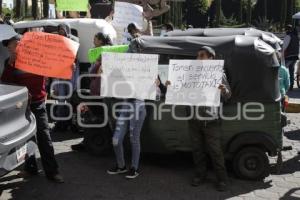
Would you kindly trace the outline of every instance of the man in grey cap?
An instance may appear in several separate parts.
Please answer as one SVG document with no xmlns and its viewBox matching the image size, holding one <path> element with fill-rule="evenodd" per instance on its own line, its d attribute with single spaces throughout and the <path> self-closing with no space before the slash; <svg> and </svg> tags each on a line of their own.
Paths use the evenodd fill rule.
<svg viewBox="0 0 300 200">
<path fill-rule="evenodd" d="M 193 107 L 194 111 L 198 113 L 197 117 L 194 116 L 193 119 L 189 120 L 189 130 L 191 138 L 193 149 L 193 155 L 196 171 L 195 176 L 192 181 L 192 186 L 198 186 L 204 183 L 206 177 L 207 171 L 207 163 L 206 152 L 212 160 L 213 167 L 215 171 L 217 179 L 216 189 L 219 191 L 223 191 L 227 190 L 227 174 L 224 162 L 224 157 L 223 152 L 221 146 L 221 137 L 220 122 L 218 110 L 220 110 L 216 107 Z M 216 54 L 214 50 L 208 46 L 204 46 L 198 50 L 197 55 L 197 60 L 210 60 L 215 59 Z M 225 100 L 229 99 L 231 95 L 231 91 L 228 83 L 226 77 L 225 73 L 223 73 L 222 82 L 218 87 L 221 91 L 221 100 Z"/>
</svg>

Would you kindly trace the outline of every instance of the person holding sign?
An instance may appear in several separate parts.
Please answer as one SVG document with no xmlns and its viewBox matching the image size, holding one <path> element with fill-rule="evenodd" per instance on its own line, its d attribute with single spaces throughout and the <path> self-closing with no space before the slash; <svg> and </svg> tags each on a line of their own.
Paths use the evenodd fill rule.
<svg viewBox="0 0 300 200">
<path fill-rule="evenodd" d="M 96 75 L 90 78 L 90 92 L 91 96 L 100 97 L 100 93 L 101 79 L 100 75 L 99 75 L 101 71 L 101 55 L 100 55 L 95 63 L 92 63 L 89 73 L 92 75 Z M 104 46 L 111 46 L 112 42 L 109 36 L 99 32 L 94 37 L 94 44 L 95 48 L 98 48 Z M 85 147 L 86 142 L 86 138 L 84 137 L 83 141 L 78 144 L 72 145 L 71 144 L 71 149 L 74 151 L 85 151 L 86 149 L 86 145 Z M 100 110 L 93 108 L 93 110 L 91 110 L 94 115 L 98 115 L 103 114 L 98 112 Z M 85 105 L 85 109 L 88 110 L 88 109 Z"/>
<path fill-rule="evenodd" d="M 188 113 L 194 113 L 198 113 L 198 116 L 194 115 L 193 119 L 189 120 L 189 125 L 190 135 L 192 143 L 193 149 L 193 155 L 196 171 L 195 176 L 192 180 L 191 185 L 194 186 L 199 186 L 204 183 L 206 177 L 207 171 L 207 162 L 206 155 L 205 151 L 207 151 L 212 161 L 213 166 L 217 177 L 217 181 L 216 188 L 219 191 L 223 191 L 227 190 L 227 174 L 224 161 L 224 157 L 221 145 L 220 120 L 218 114 L 218 107 L 195 107 L 188 107 Z M 206 46 L 202 46 L 197 53 L 197 60 L 211 60 L 215 58 L 215 51 L 211 48 Z M 222 100 L 226 100 L 230 98 L 231 94 L 230 86 L 227 81 L 225 73 L 223 73 L 222 82 L 218 88 L 221 90 Z M 167 80 L 166 84 L 167 86 L 171 84 L 171 82 Z M 193 112 L 189 109 L 195 110 Z"/>
<path fill-rule="evenodd" d="M 16 51 L 18 43 L 18 37 L 13 37 L 12 39 L 2 41 L 3 45 L 7 47 L 10 54 L 10 56 L 5 62 L 5 68 L 1 80 L 3 83 L 18 85 L 27 87 L 29 92 L 30 97 L 29 100 L 30 104 L 30 108 L 32 112 L 35 116 L 37 125 L 37 141 L 38 147 L 41 157 L 42 164 L 47 178 L 57 183 L 64 183 L 63 177 L 59 173 L 58 169 L 58 165 L 55 158 L 53 146 L 49 132 L 48 120 L 45 101 L 47 96 L 45 86 L 45 77 L 25 72 L 20 70 L 15 67 L 15 64 L 17 57 Z M 25 177 L 38 174 L 38 169 L 35 156 L 31 156 L 30 158 L 26 160 L 25 165 L 24 172 L 18 174 L 22 177 Z"/>
<path fill-rule="evenodd" d="M 125 98 L 121 105 L 120 114 L 117 118 L 116 126 L 114 132 L 112 140 L 117 163 L 116 166 L 106 171 L 108 174 L 113 175 L 128 173 L 124 177 L 128 179 L 133 179 L 139 176 L 139 164 L 141 147 L 140 140 L 140 136 L 143 125 L 146 115 L 146 109 L 145 102 L 143 97 L 134 96 L 134 97 Z M 127 170 L 124 157 L 124 153 L 123 144 L 124 138 L 127 132 L 127 126 L 129 126 L 129 130 L 132 156 L 131 157 L 131 166 L 129 171 Z M 133 23 L 128 26 L 128 32 L 135 38 L 140 37 L 140 32 Z M 146 55 L 151 58 L 144 64 L 148 64 L 148 62 L 154 62 L 154 66 L 158 64 L 158 55 Z M 154 78 L 153 82 L 155 82 L 157 88 L 159 85 L 159 81 Z M 138 56 L 142 56 L 140 55 L 134 54 L 130 57 Z M 120 94 L 112 94 L 114 97 Z M 141 61 L 137 63 L 141 66 Z M 110 55 L 107 55 L 107 58 L 110 58 Z M 135 64 L 134 61 L 131 66 Z M 138 68 L 143 68 L 140 66 L 138 66 Z M 119 59 L 122 60 L 122 58 Z"/>
<path fill-rule="evenodd" d="M 67 96 L 75 90 L 76 82 L 76 77 L 77 79 L 79 73 L 78 68 L 77 68 L 75 63 L 73 63 L 73 68 L 72 79 L 74 80 L 56 79 L 54 80 L 55 86 L 53 87 L 54 89 L 54 93 L 58 98 L 58 103 L 62 104 L 69 100 L 70 99 L 64 98 L 62 98 Z M 69 26 L 66 24 L 60 24 L 57 29 L 59 35 L 69 38 L 73 40 L 76 40 L 74 36 L 71 35 L 71 31 Z M 51 130 L 54 132 L 62 132 L 67 131 L 68 127 L 69 127 L 70 123 L 69 121 L 58 120 L 55 124 L 55 127 Z M 57 105 L 56 113 L 55 113 L 57 117 L 59 117 L 63 118 L 69 115 L 69 108 L 63 105 Z M 67 81 L 71 83 L 73 82 L 72 86 L 71 88 L 68 84 L 62 83 L 59 82 L 65 82 Z"/>
</svg>

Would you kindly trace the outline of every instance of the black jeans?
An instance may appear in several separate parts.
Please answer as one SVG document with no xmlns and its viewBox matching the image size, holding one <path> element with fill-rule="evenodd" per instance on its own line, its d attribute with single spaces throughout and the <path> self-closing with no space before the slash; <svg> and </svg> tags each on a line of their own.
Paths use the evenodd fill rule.
<svg viewBox="0 0 300 200">
<path fill-rule="evenodd" d="M 38 102 L 40 103 L 35 103 L 31 104 L 31 110 L 34 115 L 36 119 L 37 127 L 37 134 L 36 132 L 38 148 L 41 156 L 41 160 L 46 176 L 52 176 L 58 174 L 58 167 L 57 162 L 55 158 L 53 145 L 52 142 L 49 131 L 48 120 L 45 102 Z M 25 165 L 25 171 L 27 171 L 31 173 L 36 173 L 38 169 L 35 156 L 31 156 L 30 158 L 26 160 Z"/>
<path fill-rule="evenodd" d="M 226 172 L 224 157 L 221 145 L 221 138 L 220 121 L 218 120 L 206 121 L 202 121 L 194 119 L 189 121 L 189 127 L 190 135 L 193 147 L 193 155 L 196 171 L 196 176 L 200 178 L 205 178 L 207 173 L 207 157 L 206 152 L 210 156 L 218 181 L 227 181 L 227 170 Z"/>
</svg>

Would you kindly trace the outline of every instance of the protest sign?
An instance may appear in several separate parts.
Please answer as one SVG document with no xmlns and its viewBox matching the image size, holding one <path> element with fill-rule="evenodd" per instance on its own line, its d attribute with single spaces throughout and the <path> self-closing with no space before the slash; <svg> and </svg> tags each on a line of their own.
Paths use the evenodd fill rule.
<svg viewBox="0 0 300 200">
<path fill-rule="evenodd" d="M 56 0 L 56 2 L 57 10 L 64 11 L 87 11 L 88 9 L 88 0 Z"/>
<path fill-rule="evenodd" d="M 139 29 L 143 29 L 144 22 L 143 17 L 143 9 L 142 7 L 138 5 L 125 2 L 115 2 L 114 13 L 113 23 L 112 23 L 117 32 L 117 44 L 128 44 L 129 42 L 127 37 L 128 33 L 126 32 L 127 28 L 127 26 L 131 23 L 135 23 Z"/>
<path fill-rule="evenodd" d="M 134 23 L 139 27 L 137 28 L 142 29 L 143 25 L 143 17 L 142 12 L 143 14 L 143 9 L 142 7 L 138 5 L 125 2 L 115 2 L 114 12 L 113 25 L 119 27 L 127 27 L 129 23 Z"/>
<path fill-rule="evenodd" d="M 105 52 L 109 52 L 124 53 L 128 51 L 129 47 L 129 45 L 117 45 L 113 46 L 106 46 L 90 49 L 88 53 L 89 62 L 94 63 L 95 63 L 101 54 Z"/>
<path fill-rule="evenodd" d="M 19 43 L 17 49 L 17 53 L 16 68 L 17 68 L 23 71 L 47 77 L 50 77 L 66 79 L 70 79 L 72 75 L 73 69 L 73 64 L 75 60 L 76 54 L 79 47 L 79 44 L 69 39 L 59 35 L 52 34 L 41 32 L 27 32 Z"/>
<path fill-rule="evenodd" d="M 199 106 L 218 107 L 220 104 L 220 91 L 217 86 L 222 83 L 222 79 L 224 62 L 223 60 L 170 60 L 169 69 L 169 79 L 171 84 L 168 88 L 166 99 L 166 104 L 183 105 L 192 105 Z"/>
<path fill-rule="evenodd" d="M 103 72 L 101 76 L 101 96 L 106 97 L 127 98 L 144 99 L 155 100 L 156 96 L 156 89 L 155 80 L 157 79 L 158 69 L 158 55 L 144 54 L 115 53 L 102 53 L 102 68 Z"/>
</svg>

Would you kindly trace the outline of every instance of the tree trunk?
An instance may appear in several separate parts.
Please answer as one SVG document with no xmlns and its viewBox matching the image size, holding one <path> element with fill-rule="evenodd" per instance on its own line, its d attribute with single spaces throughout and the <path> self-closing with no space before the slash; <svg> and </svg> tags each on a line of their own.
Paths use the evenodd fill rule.
<svg viewBox="0 0 300 200">
<path fill-rule="evenodd" d="M 0 15 L 2 15 L 2 0 L 0 0 Z"/>
<path fill-rule="evenodd" d="M 32 17 L 35 19 L 37 19 L 37 2 L 38 4 L 37 0 L 32 0 Z"/>
<path fill-rule="evenodd" d="M 252 4 L 251 0 L 248 0 L 247 3 L 247 25 L 249 26 L 251 24 L 252 14 L 252 5 L 250 4 Z"/>
<path fill-rule="evenodd" d="M 219 27 L 221 22 L 221 11 L 222 13 L 221 8 L 221 0 L 215 0 L 216 2 L 216 27 Z"/>
<path fill-rule="evenodd" d="M 48 18 L 49 16 L 49 0 L 43 0 L 43 18 Z"/>
<path fill-rule="evenodd" d="M 24 3 L 24 8 L 25 14 L 24 12 L 25 17 L 28 17 L 28 0 L 25 0 Z"/>
<path fill-rule="evenodd" d="M 243 22 L 243 0 L 238 1 L 240 2 L 239 5 L 239 23 L 242 24 Z"/>
<path fill-rule="evenodd" d="M 268 17 L 268 12 L 267 14 L 268 8 L 268 1 L 266 0 L 264 0 L 264 16 L 266 20 Z"/>
<path fill-rule="evenodd" d="M 281 11 L 280 27 L 280 30 L 283 30 L 284 27 L 286 22 L 287 12 L 287 0 L 282 0 Z"/>
<path fill-rule="evenodd" d="M 21 0 L 16 0 L 15 14 L 16 18 L 20 18 L 21 16 Z"/>
</svg>

